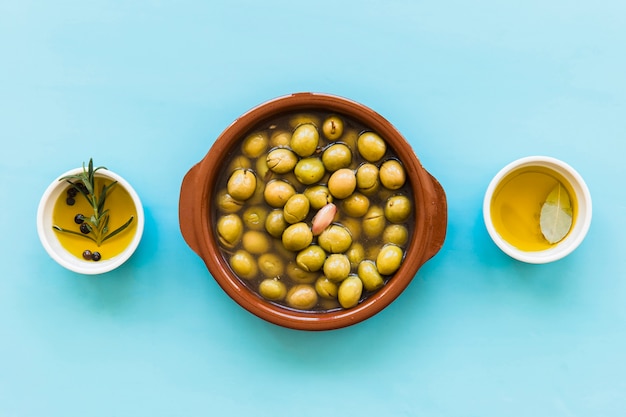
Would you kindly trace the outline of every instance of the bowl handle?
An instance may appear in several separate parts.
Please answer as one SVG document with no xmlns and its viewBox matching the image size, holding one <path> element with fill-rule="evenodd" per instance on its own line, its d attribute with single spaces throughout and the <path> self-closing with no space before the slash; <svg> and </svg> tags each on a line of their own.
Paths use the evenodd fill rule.
<svg viewBox="0 0 626 417">
<path fill-rule="evenodd" d="M 197 188 L 196 183 L 197 177 L 196 173 L 198 169 L 198 163 L 190 169 L 184 177 L 182 182 L 179 203 L 179 223 L 181 232 L 183 237 L 186 242 L 195 253 L 199 255 L 200 253 L 198 238 L 195 225 L 193 221 L 196 217 L 194 207 L 196 207 L 196 192 Z"/>
<path fill-rule="evenodd" d="M 431 209 L 429 214 L 430 232 L 430 239 L 429 246 L 426 251 L 424 262 L 436 255 L 442 247 L 445 241 L 447 225 L 447 201 L 445 193 L 442 186 L 433 176 L 429 174 L 431 178 L 435 193 L 431 203 Z"/>
</svg>

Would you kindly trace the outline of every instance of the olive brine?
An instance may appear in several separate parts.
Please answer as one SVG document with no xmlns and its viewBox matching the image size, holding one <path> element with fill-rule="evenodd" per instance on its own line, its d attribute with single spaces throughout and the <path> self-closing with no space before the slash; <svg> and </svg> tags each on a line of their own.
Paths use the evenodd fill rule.
<svg viewBox="0 0 626 417">
<path fill-rule="evenodd" d="M 413 193 L 401 160 L 383 137 L 345 115 L 312 112 L 286 114 L 255 128 L 230 153 L 218 182 L 214 208 L 216 217 L 215 230 L 223 255 L 234 273 L 249 287 L 266 300 L 291 309 L 309 311 L 324 311 L 352 308 L 383 286 L 401 266 L 414 225 Z"/>
</svg>

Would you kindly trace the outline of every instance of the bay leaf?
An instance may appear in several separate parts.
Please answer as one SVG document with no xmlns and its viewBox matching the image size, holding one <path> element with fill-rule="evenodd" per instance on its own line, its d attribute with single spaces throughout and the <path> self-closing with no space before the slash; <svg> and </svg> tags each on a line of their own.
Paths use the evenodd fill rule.
<svg viewBox="0 0 626 417">
<path fill-rule="evenodd" d="M 570 198 L 568 192 L 560 182 L 551 191 L 548 195 L 545 202 L 542 206 L 540 216 L 540 224 L 541 232 L 549 243 L 553 244 L 558 242 L 564 238 L 570 230 L 572 223 L 572 210 Z"/>
</svg>

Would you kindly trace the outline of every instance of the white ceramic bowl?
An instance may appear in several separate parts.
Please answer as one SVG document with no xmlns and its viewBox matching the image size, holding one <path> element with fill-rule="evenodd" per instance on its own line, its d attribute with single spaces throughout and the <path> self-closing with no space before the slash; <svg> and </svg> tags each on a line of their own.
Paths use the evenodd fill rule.
<svg viewBox="0 0 626 417">
<path fill-rule="evenodd" d="M 60 181 L 62 177 L 82 173 L 83 167 L 65 172 L 49 185 L 42 197 L 39 204 L 37 214 L 37 229 L 40 240 L 47 253 L 58 263 L 62 266 L 77 273 L 91 275 L 106 273 L 118 267 L 128 260 L 135 251 L 139 244 L 143 233 L 145 218 L 142 204 L 137 193 L 125 179 L 110 170 L 100 169 L 96 172 L 96 177 L 103 177 L 117 181 L 119 186 L 125 189 L 131 197 L 137 211 L 135 234 L 129 245 L 118 255 L 109 259 L 103 259 L 97 262 L 84 260 L 67 251 L 60 243 L 58 239 L 58 232 L 53 230 L 53 210 L 55 203 L 62 194 L 66 192 L 68 185 L 66 181 Z"/>
<path fill-rule="evenodd" d="M 592 202 L 589 190 L 583 179 L 576 170 L 566 163 L 555 158 L 544 156 L 530 156 L 513 161 L 500 170 L 489 184 L 483 201 L 483 217 L 488 232 L 492 239 L 501 250 L 513 258 L 527 263 L 540 264 L 556 261 L 568 255 L 578 247 L 585 237 L 590 226 L 592 215 Z M 528 167 L 539 167 L 551 171 L 568 182 L 575 195 L 577 204 L 573 226 L 565 238 L 548 249 L 537 251 L 527 251 L 521 250 L 506 241 L 496 230 L 492 221 L 491 204 L 495 192 L 502 180 L 509 174 Z"/>
</svg>

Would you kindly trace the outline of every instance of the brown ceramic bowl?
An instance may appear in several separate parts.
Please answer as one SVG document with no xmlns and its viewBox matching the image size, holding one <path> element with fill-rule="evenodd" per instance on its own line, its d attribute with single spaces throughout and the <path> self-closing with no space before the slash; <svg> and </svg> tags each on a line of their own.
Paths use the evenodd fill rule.
<svg viewBox="0 0 626 417">
<path fill-rule="evenodd" d="M 188 171 L 182 182 L 179 206 L 179 217 L 181 232 L 186 242 L 204 261 L 211 274 L 224 291 L 241 306 L 262 319 L 284 327 L 303 330 L 327 330 L 345 327 L 362 321 L 378 313 L 398 297 L 412 280 L 421 266 L 438 252 L 443 245 L 447 224 L 447 206 L 445 193 L 440 184 L 423 168 L 408 142 L 387 120 L 372 110 L 356 102 L 335 96 L 313 93 L 298 93 L 271 100 L 250 110 L 235 121 L 219 136 L 205 157 Z M 408 245 L 402 265 L 382 288 L 361 301 L 357 306 L 349 309 L 309 312 L 290 309 L 265 300 L 250 289 L 233 272 L 222 254 L 216 239 L 214 228 L 216 221 L 215 214 L 211 207 L 216 191 L 216 182 L 224 168 L 220 165 L 250 131 L 263 122 L 294 111 L 321 111 L 342 114 L 367 126 L 384 138 L 402 161 L 413 191 L 415 224 Z"/>
</svg>

